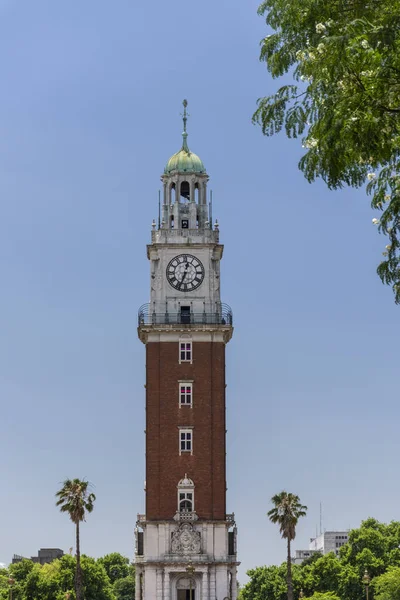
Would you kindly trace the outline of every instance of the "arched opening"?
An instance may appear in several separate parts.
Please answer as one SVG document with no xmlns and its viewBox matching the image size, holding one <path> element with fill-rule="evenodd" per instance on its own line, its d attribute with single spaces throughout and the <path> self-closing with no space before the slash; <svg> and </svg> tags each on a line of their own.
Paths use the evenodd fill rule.
<svg viewBox="0 0 400 600">
<path fill-rule="evenodd" d="M 173 229 L 174 227 L 174 215 L 171 215 L 170 218 L 170 228 Z"/>
<path fill-rule="evenodd" d="M 182 201 L 189 201 L 190 199 L 190 185 L 188 181 L 183 181 L 182 183 L 181 181 L 180 191 L 180 195 L 184 200 Z"/>
<path fill-rule="evenodd" d="M 176 200 L 176 188 L 175 183 L 172 183 L 170 189 L 170 204 L 174 204 Z"/>
<path fill-rule="evenodd" d="M 200 196 L 199 185 L 197 182 L 195 185 L 195 201 L 198 205 L 200 202 Z"/>
<path fill-rule="evenodd" d="M 185 576 L 178 580 L 176 587 L 177 596 L 177 600 L 196 600 L 197 596 L 196 595 L 196 581 L 195 577 L 189 577 Z"/>
</svg>

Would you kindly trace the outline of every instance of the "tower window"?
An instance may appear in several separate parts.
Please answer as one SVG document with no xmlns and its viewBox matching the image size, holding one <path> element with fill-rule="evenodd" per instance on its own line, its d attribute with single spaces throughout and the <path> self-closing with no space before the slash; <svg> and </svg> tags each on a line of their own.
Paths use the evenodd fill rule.
<svg viewBox="0 0 400 600">
<path fill-rule="evenodd" d="M 190 429 L 180 429 L 179 434 L 179 442 L 180 444 L 179 449 L 179 453 L 186 453 L 188 452 L 192 454 L 193 448 L 193 439 L 192 430 Z"/>
<path fill-rule="evenodd" d="M 193 492 L 179 492 L 179 512 L 192 512 L 193 510 Z"/>
<path fill-rule="evenodd" d="M 179 382 L 179 400 L 180 406 L 192 406 L 193 394 L 192 383 L 181 382 L 180 384 Z"/>
<path fill-rule="evenodd" d="M 179 362 L 192 362 L 192 341 L 180 340 L 179 345 Z"/>
<path fill-rule="evenodd" d="M 194 483 L 192 479 L 188 478 L 186 472 L 184 478 L 180 480 L 177 487 L 178 489 L 177 501 L 179 513 L 190 512 L 194 512 L 195 509 L 194 504 Z"/>
</svg>

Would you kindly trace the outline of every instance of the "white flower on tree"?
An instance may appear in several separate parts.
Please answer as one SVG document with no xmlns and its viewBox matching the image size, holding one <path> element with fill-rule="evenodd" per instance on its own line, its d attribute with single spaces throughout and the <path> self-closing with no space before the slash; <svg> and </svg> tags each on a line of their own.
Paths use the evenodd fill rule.
<svg viewBox="0 0 400 600">
<path fill-rule="evenodd" d="M 318 141 L 314 138 L 311 137 L 311 138 L 306 139 L 303 146 L 304 147 L 309 149 L 317 147 L 318 143 Z"/>
</svg>

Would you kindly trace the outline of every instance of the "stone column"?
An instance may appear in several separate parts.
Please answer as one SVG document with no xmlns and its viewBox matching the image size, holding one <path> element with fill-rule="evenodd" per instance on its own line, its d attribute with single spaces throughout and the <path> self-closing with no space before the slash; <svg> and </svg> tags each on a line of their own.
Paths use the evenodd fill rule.
<svg viewBox="0 0 400 600">
<path fill-rule="evenodd" d="M 156 569 L 156 600 L 163 600 L 163 576 L 164 578 L 163 571 L 164 571 L 161 567 L 160 569 Z"/>
<path fill-rule="evenodd" d="M 231 599 L 233 600 L 237 600 L 237 569 L 235 568 L 233 568 L 231 572 L 231 574 L 232 580 L 231 578 L 232 584 L 232 592 Z"/>
<path fill-rule="evenodd" d="M 171 596 L 170 591 L 171 587 L 170 580 L 170 573 L 167 568 L 164 572 L 164 599 L 162 600 L 170 600 Z"/>
<path fill-rule="evenodd" d="M 193 178 L 191 178 L 189 182 L 190 188 L 190 202 L 195 202 L 195 179 Z"/>
<path fill-rule="evenodd" d="M 216 591 L 217 593 L 216 586 L 216 567 L 213 565 L 210 569 L 210 598 L 212 599 L 216 598 Z"/>
<path fill-rule="evenodd" d="M 205 180 L 202 185 L 200 203 L 206 205 L 207 203 L 207 183 Z"/>
<path fill-rule="evenodd" d="M 140 577 L 141 573 L 141 569 L 137 566 L 136 565 L 135 578 L 135 600 L 141 600 L 141 579 Z"/>
</svg>

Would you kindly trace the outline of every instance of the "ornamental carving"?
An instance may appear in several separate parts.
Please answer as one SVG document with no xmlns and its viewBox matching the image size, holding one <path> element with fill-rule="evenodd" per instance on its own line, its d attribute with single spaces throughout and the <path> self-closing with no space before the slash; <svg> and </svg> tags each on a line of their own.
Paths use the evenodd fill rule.
<svg viewBox="0 0 400 600">
<path fill-rule="evenodd" d="M 185 555 L 190 554 L 199 554 L 201 550 L 201 534 L 194 529 L 192 524 L 186 523 L 182 523 L 177 530 L 173 533 L 171 543 L 171 554 L 181 554 Z"/>
</svg>

